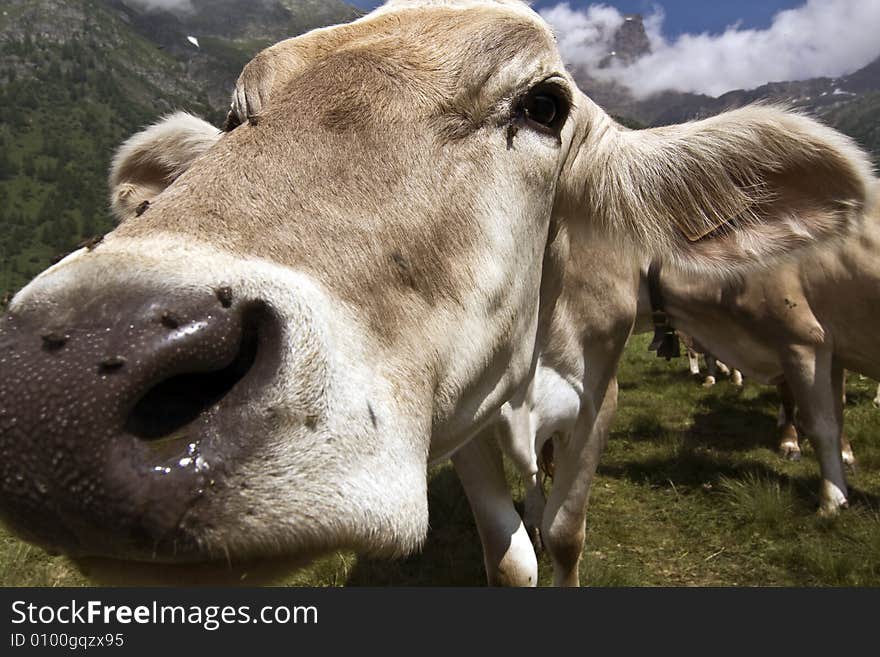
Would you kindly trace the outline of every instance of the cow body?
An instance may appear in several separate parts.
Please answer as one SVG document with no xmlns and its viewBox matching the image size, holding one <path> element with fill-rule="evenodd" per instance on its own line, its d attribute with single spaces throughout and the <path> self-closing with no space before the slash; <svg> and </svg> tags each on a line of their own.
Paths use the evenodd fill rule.
<svg viewBox="0 0 880 657">
<path fill-rule="evenodd" d="M 696 337 L 706 348 L 726 362 L 736 363 L 745 374 L 767 384 L 777 384 L 784 375 L 783 359 L 779 355 L 789 344 L 831 349 L 844 367 L 874 377 L 880 373 L 880 360 L 875 340 L 863 327 L 871 325 L 874 299 L 880 294 L 880 268 L 876 264 L 880 246 L 880 213 L 876 208 L 868 213 L 861 232 L 835 247 L 812 251 L 798 259 L 739 277 L 722 285 L 665 270 L 662 279 L 665 309 L 673 318 L 676 326 Z"/>
<path fill-rule="evenodd" d="M 196 119 L 172 117 L 134 137 L 117 154 L 111 175 L 112 201 L 122 224 L 95 247 L 78 251 L 37 277 L 11 301 L 0 334 L 0 517 L 21 535 L 56 551 L 142 561 L 232 560 L 283 555 L 303 560 L 336 547 L 394 556 L 415 550 L 427 534 L 427 464 L 459 451 L 496 419 L 503 405 L 524 400 L 539 360 L 586 343 L 582 334 L 558 352 L 552 343 L 569 265 L 557 244 L 560 235 L 601 238 L 651 257 L 662 254 L 689 269 L 727 275 L 742 263 L 773 257 L 851 231 L 869 197 L 869 160 L 847 138 L 804 117 L 767 107 L 741 110 L 700 122 L 636 132 L 624 130 L 580 92 L 565 69 L 548 26 L 523 3 L 508 1 L 395 1 L 351 24 L 318 30 L 270 48 L 248 65 L 236 96 L 236 118 L 223 135 Z M 574 474 L 573 494 L 547 502 L 553 519 L 548 528 L 578 526 L 588 490 Z M 589 349 L 613 354 L 626 327 L 614 313 L 600 321 Z M 601 417 L 613 383 L 613 366 L 582 373 L 600 406 L 578 417 Z M 571 462 L 574 469 L 595 467 L 588 449 Z M 510 539 L 520 528 L 507 515 L 499 531 Z M 560 554 L 575 544 L 560 530 Z M 565 375 L 582 367 L 572 359 Z"/>
<path fill-rule="evenodd" d="M 789 407 L 784 425 L 787 435 L 793 432 L 793 410 L 796 405 L 803 430 L 815 441 L 825 479 L 832 472 L 837 490 L 830 489 L 823 502 L 823 511 L 830 512 L 845 502 L 841 453 L 844 368 L 875 377 L 880 373 L 880 352 L 870 330 L 874 310 L 880 302 L 880 212 L 876 207 L 869 211 L 859 233 L 830 248 L 810 252 L 801 258 L 761 271 L 750 272 L 724 285 L 664 270 L 662 285 L 665 309 L 674 325 L 695 338 L 723 360 L 761 382 L 789 387 L 782 395 Z M 782 448 L 798 455 L 796 437 L 784 436 Z"/>
</svg>

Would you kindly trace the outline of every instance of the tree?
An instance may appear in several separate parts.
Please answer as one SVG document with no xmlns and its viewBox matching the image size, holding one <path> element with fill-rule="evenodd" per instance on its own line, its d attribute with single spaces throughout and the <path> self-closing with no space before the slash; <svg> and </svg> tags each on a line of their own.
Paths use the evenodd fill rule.
<svg viewBox="0 0 880 657">
<path fill-rule="evenodd" d="M 5 143 L 3 143 L 0 152 L 0 180 L 8 180 L 14 177 L 18 174 L 18 167 L 14 161 L 9 157 Z"/>
<path fill-rule="evenodd" d="M 22 168 L 24 175 L 30 178 L 35 177 L 36 173 L 36 169 L 33 154 L 28 154 L 22 157 Z"/>
</svg>

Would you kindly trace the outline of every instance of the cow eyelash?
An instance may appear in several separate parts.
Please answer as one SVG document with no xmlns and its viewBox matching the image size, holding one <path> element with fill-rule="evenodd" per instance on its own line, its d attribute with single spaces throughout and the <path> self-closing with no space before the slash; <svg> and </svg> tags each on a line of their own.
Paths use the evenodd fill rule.
<svg viewBox="0 0 880 657">
<path fill-rule="evenodd" d="M 230 132 L 242 124 L 241 120 L 238 116 L 233 109 L 229 109 L 227 113 L 225 121 L 222 127 L 222 132 Z"/>
</svg>

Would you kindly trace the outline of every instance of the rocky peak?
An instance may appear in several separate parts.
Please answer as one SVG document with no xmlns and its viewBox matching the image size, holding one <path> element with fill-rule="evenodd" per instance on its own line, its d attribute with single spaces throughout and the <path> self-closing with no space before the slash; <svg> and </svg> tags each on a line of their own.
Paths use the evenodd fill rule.
<svg viewBox="0 0 880 657">
<path fill-rule="evenodd" d="M 628 66 L 641 57 L 651 52 L 651 46 L 644 27 L 643 16 L 639 14 L 625 15 L 623 24 L 616 32 L 612 42 L 611 51 L 600 63 L 600 68 L 605 68 L 613 64 Z"/>
</svg>

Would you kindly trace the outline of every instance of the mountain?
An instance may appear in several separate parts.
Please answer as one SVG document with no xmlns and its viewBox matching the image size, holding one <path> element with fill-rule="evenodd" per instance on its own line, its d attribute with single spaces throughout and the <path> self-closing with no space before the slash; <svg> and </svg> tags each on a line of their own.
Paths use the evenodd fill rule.
<svg viewBox="0 0 880 657">
<path fill-rule="evenodd" d="M 113 227 L 107 209 L 106 175 L 114 148 L 144 125 L 175 109 L 187 109 L 217 123 L 222 121 L 234 83 L 243 65 L 264 46 L 320 25 L 348 21 L 360 14 L 355 8 L 335 0 L 190 0 L 187 10 L 170 11 L 150 10 L 136 0 L 0 0 L 0 101 L 5 110 L 0 120 L 0 301 L 78 243 Z M 195 37 L 198 47 L 187 38 Z"/>
<path fill-rule="evenodd" d="M 135 0 L 104 0 L 135 32 L 184 64 L 185 73 L 189 79 L 204 89 L 212 106 L 219 108 L 226 106 L 236 77 L 246 63 L 260 50 L 280 40 L 303 33 L 314 28 L 352 20 L 362 14 L 357 9 L 338 0 L 190 0 L 189 8 L 172 11 L 147 8 Z M 198 47 L 190 41 L 189 37 L 195 37 Z"/>
<path fill-rule="evenodd" d="M 573 67 L 574 74 L 580 86 L 595 102 L 614 115 L 644 126 L 664 125 L 702 118 L 759 101 L 772 101 L 803 110 L 850 135 L 872 152 L 880 165 L 880 57 L 865 67 L 849 75 L 838 78 L 817 78 L 800 81 L 772 82 L 750 90 L 733 90 L 718 97 L 669 91 L 644 99 L 638 99 L 625 87 L 613 81 L 591 75 L 584 67 Z M 627 15 L 623 24 L 614 35 L 611 52 L 598 63 L 600 69 L 609 67 L 613 63 L 627 65 L 652 52 L 641 15 Z"/>
<path fill-rule="evenodd" d="M 631 64 L 641 57 L 652 52 L 651 46 L 644 27 L 642 16 L 638 14 L 624 15 L 624 21 L 613 37 L 611 50 L 605 58 L 599 64 L 599 68 L 606 68 L 613 64 L 626 66 Z"/>
<path fill-rule="evenodd" d="M 777 102 L 803 110 L 837 127 L 841 127 L 836 121 L 852 106 L 866 106 L 864 102 L 880 91 L 880 57 L 868 65 L 852 74 L 838 78 L 817 78 L 799 81 L 769 83 L 750 90 L 733 90 L 716 98 L 691 94 L 678 94 L 671 92 L 659 98 L 652 98 L 636 103 L 636 111 L 656 125 L 672 123 L 714 115 L 722 111 L 739 107 L 758 101 L 770 101 Z M 874 114 L 874 123 L 880 122 L 880 114 Z M 863 114 L 866 120 L 870 118 L 870 114 Z M 863 144 L 870 149 L 870 144 Z"/>
</svg>

